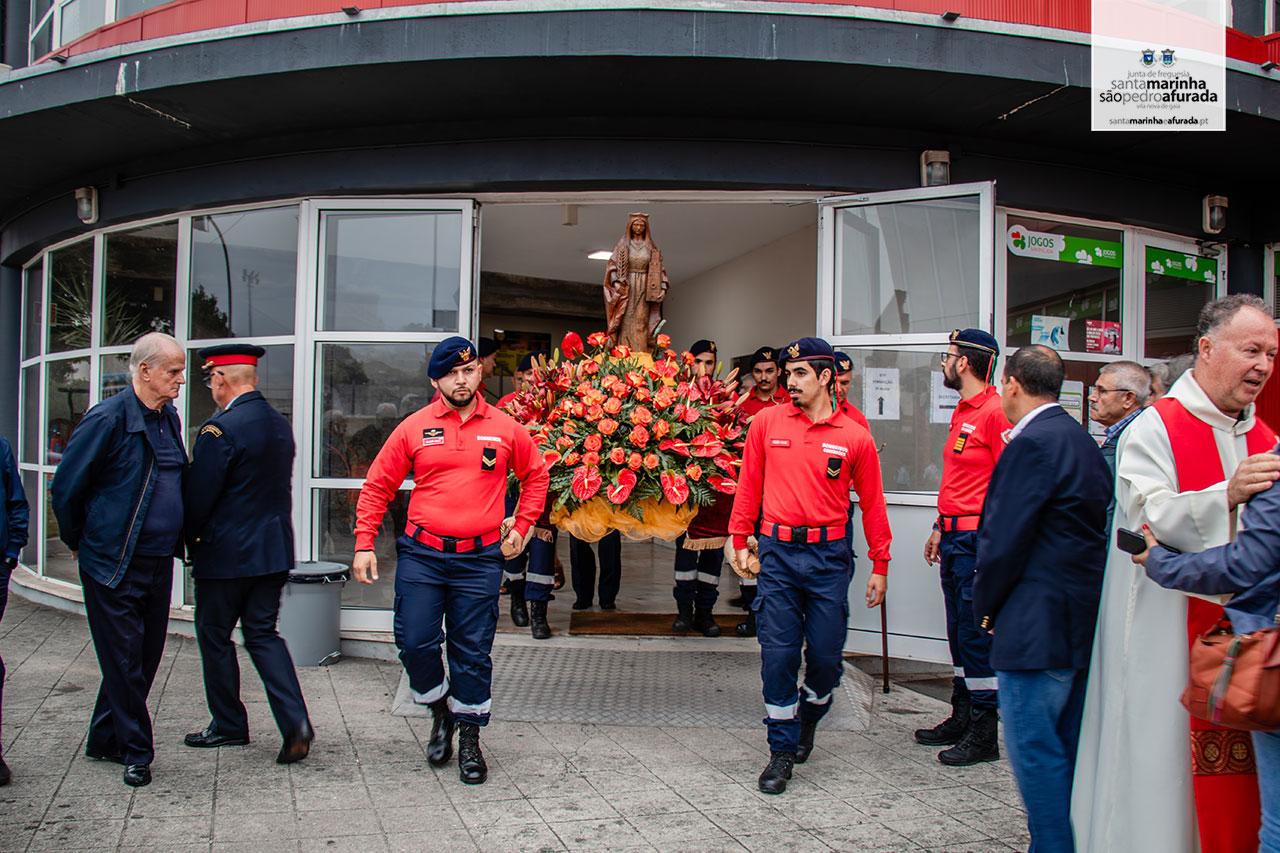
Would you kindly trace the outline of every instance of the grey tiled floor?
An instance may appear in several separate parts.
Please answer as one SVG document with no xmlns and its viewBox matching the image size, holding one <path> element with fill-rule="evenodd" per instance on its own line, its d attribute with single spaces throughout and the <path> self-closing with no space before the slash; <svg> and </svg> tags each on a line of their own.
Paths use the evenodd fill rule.
<svg viewBox="0 0 1280 853">
<path fill-rule="evenodd" d="M 121 785 L 118 767 L 83 758 L 83 737 L 99 677 L 83 618 L 11 599 L 0 629 L 0 648 L 9 670 L 4 699 L 4 753 L 16 777 L 0 794 L 0 850 L 311 851 L 576 851 L 580 850 L 783 851 L 998 851 L 1026 848 L 1025 826 L 1006 761 L 957 770 L 942 767 L 931 750 L 913 744 L 909 731 L 940 714 L 943 703 L 900 687 L 887 696 L 875 693 L 869 729 L 819 732 L 818 748 L 781 798 L 758 794 L 753 783 L 766 758 L 763 728 L 644 727 L 494 721 L 481 738 L 491 767 L 489 783 L 472 788 L 459 783 L 455 764 L 436 771 L 423 758 L 430 720 L 391 716 L 390 709 L 401 670 L 394 664 L 348 659 L 331 668 L 299 670 L 318 737 L 310 759 L 288 768 L 273 764 L 278 743 L 258 681 L 242 657 L 253 744 L 203 752 L 182 747 L 181 736 L 207 722 L 197 651 L 192 641 L 171 637 L 151 699 L 158 746 L 152 786 L 134 791 Z"/>
</svg>

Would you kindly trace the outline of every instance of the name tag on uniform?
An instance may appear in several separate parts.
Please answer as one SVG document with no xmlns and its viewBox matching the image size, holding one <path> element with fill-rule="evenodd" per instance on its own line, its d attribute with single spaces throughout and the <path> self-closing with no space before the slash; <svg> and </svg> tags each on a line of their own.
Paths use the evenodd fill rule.
<svg viewBox="0 0 1280 853">
<path fill-rule="evenodd" d="M 843 462 L 841 458 L 832 456 L 827 458 L 826 471 L 826 475 L 828 479 L 839 479 Z"/>
<path fill-rule="evenodd" d="M 771 441 L 771 446 L 778 447 L 790 447 L 791 443 L 789 439 L 781 438 L 773 438 Z"/>
<path fill-rule="evenodd" d="M 482 470 L 487 471 L 491 471 L 496 470 L 497 454 L 497 448 L 493 447 L 486 447 L 482 449 L 481 466 Z"/>
<path fill-rule="evenodd" d="M 435 446 L 444 444 L 444 428 L 425 428 L 422 432 L 422 446 Z"/>
</svg>

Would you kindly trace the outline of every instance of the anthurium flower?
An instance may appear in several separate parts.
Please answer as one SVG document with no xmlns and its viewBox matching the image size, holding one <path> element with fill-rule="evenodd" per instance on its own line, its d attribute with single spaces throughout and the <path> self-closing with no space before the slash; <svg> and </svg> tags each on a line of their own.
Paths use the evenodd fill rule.
<svg viewBox="0 0 1280 853">
<path fill-rule="evenodd" d="M 561 454 L 554 450 L 544 453 L 544 459 L 548 466 L 553 466 L 560 460 Z"/>
<path fill-rule="evenodd" d="M 588 500 L 596 495 L 602 484 L 603 480 L 598 468 L 582 465 L 574 469 L 572 480 L 571 489 L 575 497 L 582 501 Z"/>
<path fill-rule="evenodd" d="M 625 468 L 618 475 L 614 485 L 607 487 L 606 494 L 609 501 L 616 505 L 621 505 L 629 498 L 637 480 L 636 474 Z"/>
<path fill-rule="evenodd" d="M 579 335 L 575 332 L 569 332 L 564 337 L 562 341 L 561 348 L 562 352 L 566 359 L 575 359 L 584 354 L 584 349 L 582 341 Z"/>
<path fill-rule="evenodd" d="M 723 443 L 709 432 L 704 431 L 693 438 L 690 443 L 692 454 L 697 457 L 708 458 L 715 457 L 723 451 Z"/>
<path fill-rule="evenodd" d="M 708 475 L 708 484 L 719 493 L 730 495 L 735 494 L 737 484 L 735 480 L 716 474 Z"/>
<path fill-rule="evenodd" d="M 687 445 L 677 440 L 669 438 L 662 441 L 657 448 L 661 451 L 667 451 L 672 450 L 687 458 L 691 455 Z"/>
<path fill-rule="evenodd" d="M 700 418 L 702 413 L 698 408 L 691 406 L 686 406 L 683 415 L 683 419 L 685 423 L 692 424 Z"/>
<path fill-rule="evenodd" d="M 684 504 L 689 498 L 689 486 L 684 476 L 675 472 L 665 471 L 660 476 L 660 484 L 665 497 L 671 504 Z"/>
</svg>

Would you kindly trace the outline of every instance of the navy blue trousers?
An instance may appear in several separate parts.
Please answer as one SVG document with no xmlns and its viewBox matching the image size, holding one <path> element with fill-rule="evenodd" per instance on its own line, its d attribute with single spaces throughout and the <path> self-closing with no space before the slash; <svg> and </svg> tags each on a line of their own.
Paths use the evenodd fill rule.
<svg viewBox="0 0 1280 853">
<path fill-rule="evenodd" d="M 535 535 L 521 554 L 514 558 L 505 561 L 502 578 L 509 583 L 523 583 L 523 593 L 526 601 L 548 601 L 553 599 L 552 592 L 555 580 L 554 562 L 555 558 L 555 540 L 558 534 L 553 530 L 551 541 L 544 541 Z"/>
<path fill-rule="evenodd" d="M 968 693 L 975 708 L 995 710 L 997 706 L 997 679 L 989 661 L 991 636 L 978 628 L 973 610 L 972 592 L 976 566 L 977 531 L 953 531 L 941 533 L 940 546 L 941 583 L 945 602 L 948 643 L 953 663 L 953 684 L 958 691 Z"/>
<path fill-rule="evenodd" d="M 102 681 L 91 720 L 86 747 L 87 752 L 107 755 L 119 752 L 126 765 L 151 764 L 154 757 L 152 725 L 147 706 L 147 699 L 163 653 L 166 638 L 174 564 L 173 557 L 134 556 L 114 590 L 80 571 L 87 619 L 102 677 Z"/>
<path fill-rule="evenodd" d="M 846 636 L 849 613 L 850 548 L 846 539 L 820 543 L 786 543 L 763 535 L 759 539 L 760 570 L 757 593 L 751 607 L 756 612 L 758 641 L 761 646 L 763 691 L 769 744 L 771 752 L 796 752 L 802 722 L 818 722 L 826 714 L 843 671 L 842 652 Z M 802 656 L 805 666 L 802 701 L 797 683 Z"/>
<path fill-rule="evenodd" d="M 272 714 L 282 735 L 296 734 L 309 719 L 292 659 L 284 641 L 277 632 L 281 593 L 288 576 L 286 571 L 257 577 L 230 579 L 197 579 L 195 583 L 196 602 L 195 623 L 202 662 L 206 696 L 214 731 L 227 736 L 248 736 L 248 717 L 240 698 L 240 672 L 232 636 L 236 623 L 240 623 L 245 647 L 265 687 Z"/>
<path fill-rule="evenodd" d="M 398 559 L 395 578 L 394 635 L 415 701 L 426 705 L 447 697 L 449 706 L 459 720 L 482 726 L 488 722 L 491 703 L 492 649 L 499 608 L 499 592 L 504 562 L 499 543 L 467 553 L 446 553 L 432 549 L 404 535 L 397 540 Z M 441 651 L 444 645 L 448 663 L 447 673 Z"/>
<path fill-rule="evenodd" d="M 676 541 L 674 597 L 677 603 L 692 606 L 699 610 L 711 611 L 718 599 L 718 584 L 721 576 L 724 557 L 723 548 L 692 551 L 682 547 L 686 537 L 682 535 Z"/>
<path fill-rule="evenodd" d="M 570 535 L 570 561 L 572 585 L 578 602 L 589 605 L 593 600 L 596 589 L 597 567 L 591 544 Z M 599 579 L 599 602 L 603 605 L 613 604 L 620 588 L 621 572 L 621 534 L 615 530 L 597 542 L 600 554 Z"/>
<path fill-rule="evenodd" d="M 7 559 L 0 557 L 0 619 L 2 619 L 7 604 L 9 580 L 14 567 Z M 0 731 L 2 731 L 3 685 L 6 675 L 3 659 L 0 657 Z"/>
</svg>

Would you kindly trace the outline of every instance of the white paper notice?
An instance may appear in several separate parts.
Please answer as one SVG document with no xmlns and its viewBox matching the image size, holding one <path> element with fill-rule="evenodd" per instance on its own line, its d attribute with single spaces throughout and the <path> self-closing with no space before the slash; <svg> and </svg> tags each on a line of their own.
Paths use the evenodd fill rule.
<svg viewBox="0 0 1280 853">
<path fill-rule="evenodd" d="M 1080 423 L 1084 424 L 1084 382 L 1068 380 L 1063 382 L 1059 400 L 1060 405 Z"/>
<path fill-rule="evenodd" d="M 949 424 L 956 407 L 961 399 L 958 391 L 948 388 L 944 384 L 945 375 L 940 371 L 931 371 L 931 413 L 930 422 L 938 424 Z"/>
<path fill-rule="evenodd" d="M 900 385 L 898 368 L 866 368 L 864 381 L 865 395 L 864 415 L 870 420 L 898 420 L 900 416 Z"/>
</svg>

